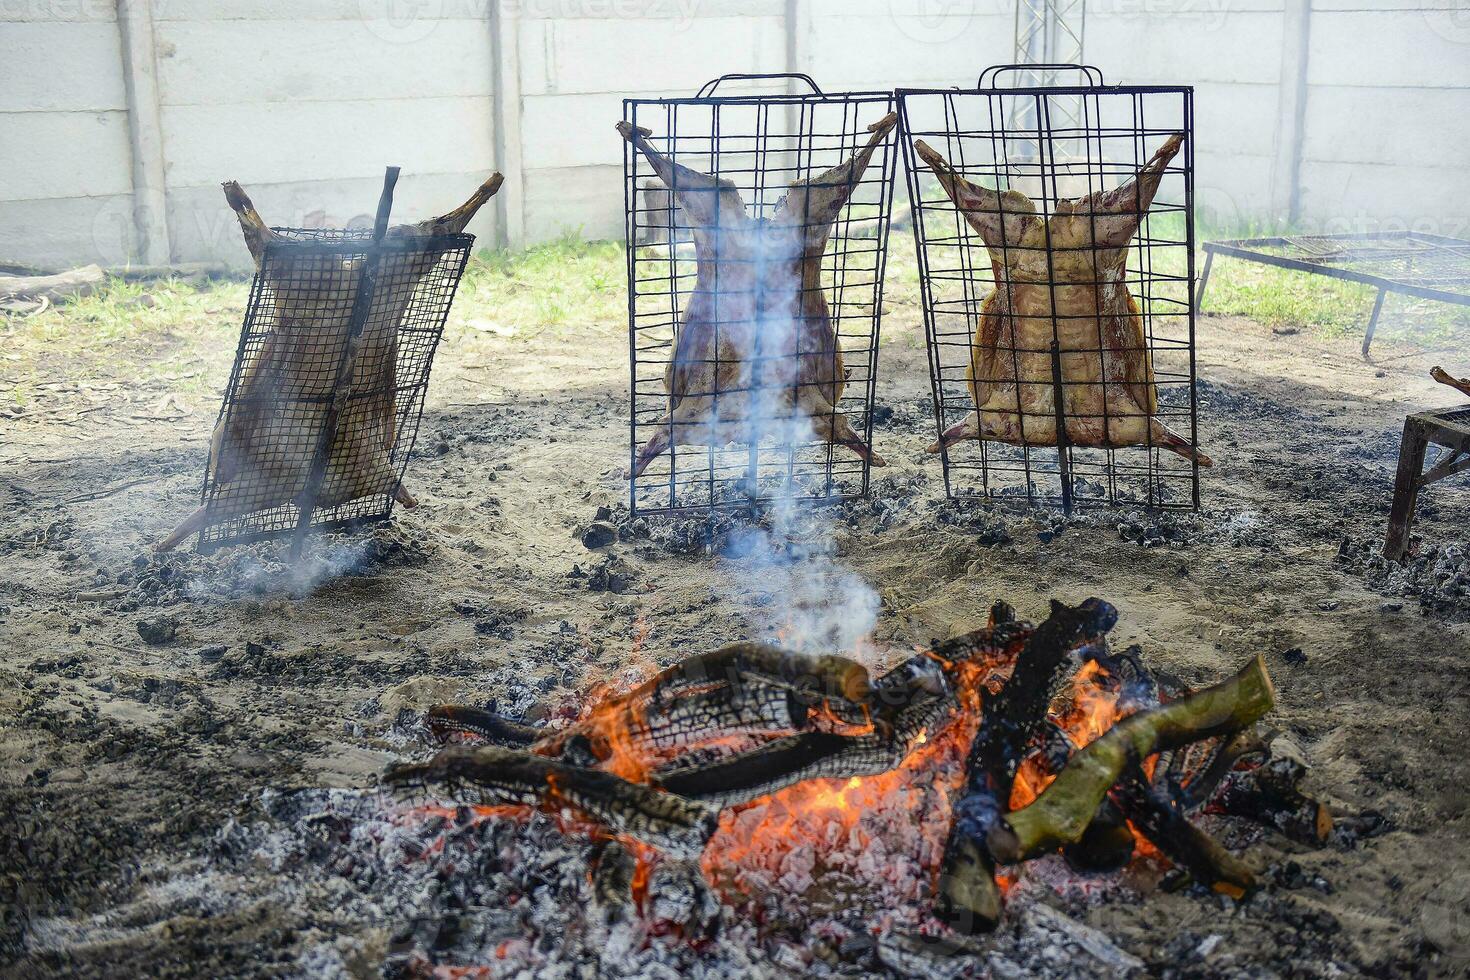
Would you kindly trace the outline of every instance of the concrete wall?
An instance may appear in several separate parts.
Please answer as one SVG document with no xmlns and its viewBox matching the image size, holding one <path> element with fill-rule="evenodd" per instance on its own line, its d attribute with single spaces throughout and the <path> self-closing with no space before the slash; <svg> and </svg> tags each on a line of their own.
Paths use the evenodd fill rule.
<svg viewBox="0 0 1470 980">
<path fill-rule="evenodd" d="M 244 260 L 244 251 L 217 184 L 239 179 L 272 223 L 342 223 L 371 215 L 385 163 L 403 166 L 395 213 L 409 219 L 456 205 L 492 168 L 506 173 L 506 187 L 472 227 L 485 244 L 536 242 L 567 232 L 602 238 L 621 235 L 621 148 L 612 128 L 625 97 L 684 96 L 721 71 L 809 71 L 826 89 L 972 85 L 981 66 L 1010 60 L 1015 10 L 1008 0 L 0 0 L 0 260 L 52 266 L 81 262 Z M 1334 230 L 1409 228 L 1470 235 L 1470 127 L 1470 29 L 1461 0 L 1089 0 L 1085 55 L 1112 81 L 1195 84 L 1198 199 L 1208 218 L 1226 224 L 1286 222 Z"/>
<path fill-rule="evenodd" d="M 125 253 L 132 243 L 129 213 L 132 191 L 127 104 L 119 28 L 112 4 L 77 4 L 0 4 L 0 260 L 56 266 L 93 258 L 102 252 Z M 121 225 L 112 219 L 124 215 Z"/>
</svg>

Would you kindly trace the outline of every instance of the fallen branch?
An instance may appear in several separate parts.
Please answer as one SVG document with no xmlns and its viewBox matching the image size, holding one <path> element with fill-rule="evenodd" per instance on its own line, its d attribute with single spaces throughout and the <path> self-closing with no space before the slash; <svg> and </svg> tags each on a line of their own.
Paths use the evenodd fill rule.
<svg viewBox="0 0 1470 980">
<path fill-rule="evenodd" d="M 101 267 L 94 264 L 52 275 L 36 276 L 0 276 L 0 301 L 11 300 L 47 300 L 53 303 L 60 303 L 72 298 L 89 295 L 104 282 L 106 276 Z"/>
</svg>

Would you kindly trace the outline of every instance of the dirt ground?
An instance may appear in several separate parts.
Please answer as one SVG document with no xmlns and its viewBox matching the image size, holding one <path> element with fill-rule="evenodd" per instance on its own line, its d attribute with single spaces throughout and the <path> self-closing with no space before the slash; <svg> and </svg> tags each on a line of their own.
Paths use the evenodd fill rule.
<svg viewBox="0 0 1470 980">
<path fill-rule="evenodd" d="M 416 749 L 401 737 L 403 717 L 439 700 L 481 700 L 540 719 L 618 671 L 665 664 L 745 634 L 763 597 L 734 558 L 681 552 L 660 529 L 590 551 L 579 536 L 601 506 L 620 519 L 626 491 L 612 473 L 626 461 L 626 361 L 617 323 L 532 337 L 481 333 L 472 349 L 452 329 L 441 352 L 410 482 L 421 503 L 386 531 L 318 546 L 306 572 L 283 568 L 266 548 L 155 557 L 148 547 L 194 506 L 231 341 L 203 363 L 202 393 L 167 401 L 175 382 L 117 376 L 131 403 L 96 402 L 59 386 L 48 413 L 6 421 L 0 443 L 0 633 L 0 906 L 0 971 L 12 975 L 268 975 L 298 971 L 326 922 L 248 901 L 203 912 L 184 903 L 111 914 L 200 854 L 228 822 L 259 820 L 263 788 L 372 787 L 386 764 Z M 1201 441 L 1218 463 L 1204 478 L 1202 515 L 1055 514 L 946 508 L 938 464 L 921 450 L 934 437 L 916 307 L 900 296 L 886 318 L 878 400 L 895 411 L 875 437 L 892 466 L 875 474 L 874 501 L 837 511 L 839 558 L 882 596 L 876 643 L 905 647 L 975 627 L 997 596 L 1038 618 L 1048 598 L 1105 597 L 1122 611 L 1116 641 L 1141 643 L 1153 663 L 1194 684 L 1222 677 L 1259 650 L 1276 678 L 1281 702 L 1270 723 L 1291 732 L 1313 761 L 1310 789 L 1366 830 L 1312 851 L 1266 833 L 1248 851 L 1269 882 L 1263 895 L 1237 905 L 1192 892 L 1148 894 L 1082 913 L 1159 976 L 1458 976 L 1470 966 L 1470 717 L 1469 493 L 1452 482 L 1430 489 L 1416 525 L 1421 561 L 1399 574 L 1368 558 L 1382 537 L 1404 414 L 1456 400 L 1426 377 L 1431 363 L 1470 369 L 1463 350 L 1414 351 L 1381 343 L 1365 363 L 1352 340 L 1281 334 L 1243 318 L 1207 316 L 1200 321 Z"/>
</svg>

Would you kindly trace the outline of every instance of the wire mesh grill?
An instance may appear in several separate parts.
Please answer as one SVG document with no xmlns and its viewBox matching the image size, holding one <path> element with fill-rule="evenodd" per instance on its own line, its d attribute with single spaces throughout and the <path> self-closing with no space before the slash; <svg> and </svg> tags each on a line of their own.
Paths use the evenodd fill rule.
<svg viewBox="0 0 1470 980">
<path fill-rule="evenodd" d="M 474 239 L 466 234 L 390 238 L 376 243 L 370 230 L 274 229 L 286 239 L 267 245 L 251 288 L 238 349 L 213 439 L 203 492 L 207 516 L 197 544 L 202 553 L 230 544 L 388 519 L 418 431 L 433 357 Z"/>
<path fill-rule="evenodd" d="M 1096 69 L 1078 66 L 1087 83 L 1069 86 L 993 87 L 1018 65 L 988 69 L 975 90 L 897 90 L 917 249 L 939 444 L 948 495 L 1011 499 L 1033 505 L 1198 508 L 1199 502 L 1197 411 L 1195 380 L 1192 88 L 1104 85 Z"/>
<path fill-rule="evenodd" d="M 812 95 L 713 96 L 718 79 L 692 98 L 624 101 L 624 160 L 630 339 L 630 505 L 635 514 L 749 505 L 753 501 L 837 499 L 867 493 L 881 297 L 895 164 L 891 92 L 823 94 L 807 79 Z"/>
<path fill-rule="evenodd" d="M 1290 236 L 1204 243 L 1205 250 L 1272 264 L 1296 265 L 1310 271 L 1396 290 L 1417 290 L 1419 296 L 1470 305 L 1470 241 L 1412 232 L 1359 235 Z"/>
</svg>

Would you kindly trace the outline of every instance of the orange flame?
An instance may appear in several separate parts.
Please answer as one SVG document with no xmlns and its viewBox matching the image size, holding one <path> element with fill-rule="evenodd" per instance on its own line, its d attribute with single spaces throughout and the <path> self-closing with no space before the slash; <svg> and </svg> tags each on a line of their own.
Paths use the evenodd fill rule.
<svg viewBox="0 0 1470 980">
<path fill-rule="evenodd" d="M 997 692 L 1011 675 L 1016 649 L 1003 656 L 950 662 L 925 651 L 945 668 L 956 694 L 956 708 L 938 725 L 919 733 L 909 754 L 895 767 L 878 775 L 808 780 L 723 812 L 700 861 L 706 878 L 736 904 L 777 888 L 792 894 L 804 894 L 830 871 L 840 871 L 849 878 L 887 884 L 888 896 L 918 902 L 931 887 L 943 859 L 953 804 L 964 784 L 967 752 L 979 727 L 984 694 Z M 647 692 L 637 685 L 630 670 L 620 682 L 598 685 L 576 723 L 538 745 L 534 751 L 556 754 L 573 732 L 587 738 L 602 768 L 630 781 L 646 783 L 671 750 L 656 751 L 639 737 L 646 729 Z M 1048 714 L 1076 749 L 1084 748 L 1120 720 L 1119 692 L 1100 663 L 1092 661 L 1077 671 L 1067 691 L 1053 701 Z M 1013 810 L 1031 803 L 1054 778 L 1039 753 L 1020 764 L 1008 803 Z M 820 729 L 856 736 L 874 731 L 871 718 L 858 723 L 842 718 L 825 702 L 811 709 L 808 723 Z M 619 837 L 636 856 L 635 897 L 642 908 L 656 851 Z M 609 836 L 566 808 L 552 785 L 543 809 L 595 836 Z M 760 742 L 755 737 L 729 736 L 706 744 L 728 743 L 732 752 Z M 1015 885 L 1017 869 L 1004 869 L 998 878 L 1003 891 Z M 1140 854 L 1158 854 L 1135 830 Z M 505 810 L 530 811 L 526 808 L 485 808 L 487 818 Z M 1150 758 L 1144 766 L 1151 774 L 1155 759 Z"/>
</svg>

